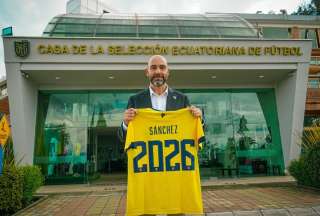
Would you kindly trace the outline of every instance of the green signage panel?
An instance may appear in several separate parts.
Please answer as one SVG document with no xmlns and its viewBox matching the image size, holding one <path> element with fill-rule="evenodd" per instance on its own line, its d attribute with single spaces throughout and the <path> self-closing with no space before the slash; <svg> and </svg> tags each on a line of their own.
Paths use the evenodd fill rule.
<svg viewBox="0 0 320 216">
<path fill-rule="evenodd" d="M 13 31 L 12 26 L 4 28 L 2 30 L 2 36 L 12 36 L 13 35 Z"/>
</svg>

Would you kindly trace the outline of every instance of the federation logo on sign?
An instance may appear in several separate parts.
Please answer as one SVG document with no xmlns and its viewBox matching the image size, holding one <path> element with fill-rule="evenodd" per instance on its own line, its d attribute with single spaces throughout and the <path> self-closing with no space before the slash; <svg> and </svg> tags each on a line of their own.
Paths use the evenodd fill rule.
<svg viewBox="0 0 320 216">
<path fill-rule="evenodd" d="M 0 145 L 4 146 L 5 145 L 10 134 L 10 130 L 9 123 L 7 119 L 6 115 L 4 115 L 1 120 L 0 123 Z"/>
<path fill-rule="evenodd" d="M 27 40 L 24 40 L 20 41 L 15 41 L 14 44 L 15 54 L 20 57 L 23 58 L 27 57 L 28 55 L 29 57 L 30 51 L 30 42 Z"/>
</svg>

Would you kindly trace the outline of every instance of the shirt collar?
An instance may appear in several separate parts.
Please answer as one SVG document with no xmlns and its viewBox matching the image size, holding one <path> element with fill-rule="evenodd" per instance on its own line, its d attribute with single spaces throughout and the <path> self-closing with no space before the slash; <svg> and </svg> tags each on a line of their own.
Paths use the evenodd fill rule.
<svg viewBox="0 0 320 216">
<path fill-rule="evenodd" d="M 150 87 L 152 86 L 149 86 L 150 94 L 150 96 L 167 96 L 168 94 L 168 86 L 167 86 L 165 91 L 160 95 L 159 95 L 153 91 L 154 90 Z"/>
</svg>

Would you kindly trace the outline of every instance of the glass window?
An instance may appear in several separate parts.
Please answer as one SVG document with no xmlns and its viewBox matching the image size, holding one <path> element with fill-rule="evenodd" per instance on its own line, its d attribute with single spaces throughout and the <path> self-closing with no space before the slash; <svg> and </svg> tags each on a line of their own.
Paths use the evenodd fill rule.
<svg viewBox="0 0 320 216">
<path fill-rule="evenodd" d="M 315 56 L 311 56 L 311 59 L 310 64 L 313 65 L 320 65 L 320 57 Z M 320 73 L 317 74 L 320 75 Z"/>
<path fill-rule="evenodd" d="M 199 161 L 202 177 L 209 176 L 227 177 L 239 175 L 241 176 L 252 175 L 264 175 L 273 174 L 277 175 L 283 172 L 284 167 L 283 162 L 282 150 L 275 102 L 275 98 L 273 90 L 264 90 L 266 91 L 250 92 L 233 91 L 231 92 L 217 92 L 187 93 L 192 104 L 196 105 L 202 109 L 206 120 L 206 126 L 205 133 L 207 142 L 205 146 L 199 153 Z"/>
<path fill-rule="evenodd" d="M 47 183 L 60 181 L 64 182 L 86 182 L 89 176 L 97 172 L 126 172 L 126 156 L 123 150 L 123 146 L 117 138 L 117 131 L 123 117 L 123 112 L 127 105 L 128 98 L 137 91 L 120 91 L 40 91 L 38 104 L 34 163 L 42 167 L 42 171 L 46 177 Z M 221 177 L 256 175 L 281 174 L 284 168 L 278 120 L 273 89 L 258 90 L 185 90 L 192 104 L 202 109 L 206 122 L 205 128 L 206 144 L 199 154 L 200 173 L 202 177 L 216 176 Z"/>
<path fill-rule="evenodd" d="M 317 36 L 315 31 L 314 29 L 310 29 L 309 32 L 308 36 L 307 34 L 308 38 L 308 39 L 312 39 L 312 48 L 318 48 L 317 40 Z"/>
<path fill-rule="evenodd" d="M 208 14 L 207 17 L 209 20 L 222 22 L 229 21 L 243 22 L 242 20 L 237 17 L 225 15 L 212 15 Z"/>
<path fill-rule="evenodd" d="M 57 24 L 55 30 L 54 28 L 54 33 L 93 33 L 96 26 L 95 24 L 90 25 L 76 24 Z"/>
<path fill-rule="evenodd" d="M 244 23 L 232 21 L 219 22 L 215 22 L 213 21 L 209 23 L 211 24 L 211 25 L 219 27 L 240 27 L 244 28 L 248 26 L 246 25 L 244 25 Z"/>
<path fill-rule="evenodd" d="M 320 78 L 309 78 L 308 83 L 308 88 L 320 88 Z"/>
<path fill-rule="evenodd" d="M 205 27 L 187 26 L 183 26 L 179 27 L 182 38 L 185 35 L 194 35 L 195 37 L 200 36 L 198 37 L 204 36 L 204 35 L 208 37 L 214 35 L 218 35 L 218 34 L 215 28 L 211 27 Z"/>
<path fill-rule="evenodd" d="M 222 37 L 256 37 L 257 34 L 256 34 L 255 30 L 247 28 L 242 28 L 224 27 L 217 27 L 217 31 L 218 31 Z"/>
<path fill-rule="evenodd" d="M 59 19 L 59 23 L 64 24 L 96 24 L 98 19 L 94 18 L 78 18 L 66 17 L 62 17 L 60 21 Z"/>
<path fill-rule="evenodd" d="M 312 48 L 318 48 L 317 39 L 316 33 L 315 29 L 300 29 L 300 38 L 305 39 L 312 39 Z"/>
<path fill-rule="evenodd" d="M 181 33 L 182 37 L 192 38 L 209 37 L 257 37 L 257 34 L 255 30 L 243 20 L 237 17 L 225 15 L 215 15 L 211 14 L 203 15 L 158 15 L 154 16 L 140 15 L 135 16 L 123 15 L 106 14 L 100 17 L 86 14 L 81 17 L 59 17 L 56 19 L 57 25 L 52 21 L 46 28 L 43 35 L 52 35 L 67 36 L 75 34 L 79 36 L 86 37 L 86 33 L 90 36 L 92 36 L 97 26 L 96 36 L 117 37 L 135 37 L 139 36 L 144 37 L 178 37 L 177 27 Z M 139 29 L 139 34 L 136 33 L 136 29 L 137 25 Z"/>
<path fill-rule="evenodd" d="M 136 25 L 136 20 L 134 19 L 101 19 L 97 22 L 99 22 L 99 24 L 103 24 L 116 25 Z"/>
<path fill-rule="evenodd" d="M 105 92 L 101 93 L 76 91 L 77 92 L 51 92 L 41 91 L 39 94 L 39 101 L 37 117 L 36 136 L 34 163 L 41 166 L 43 174 L 45 175 L 47 183 L 56 182 L 86 182 L 88 178 L 88 174 L 92 174 L 98 171 L 103 172 L 108 172 L 108 165 L 113 170 L 118 171 L 120 166 L 123 172 L 126 167 L 125 158 L 122 146 L 117 138 L 117 129 L 121 123 L 124 109 L 126 108 L 128 99 L 131 94 L 125 93 L 117 93 Z"/>
<path fill-rule="evenodd" d="M 150 20 L 144 20 L 140 19 L 139 21 L 138 19 L 138 25 L 153 25 L 157 26 L 161 25 L 170 26 L 175 25 L 175 24 L 174 20 L 168 20 L 170 19 L 166 20 L 165 19 L 159 20 L 154 20 L 156 19 Z"/>
<path fill-rule="evenodd" d="M 198 27 L 203 26 L 210 26 L 210 22 L 209 22 L 205 20 L 200 21 L 202 20 L 178 20 L 176 21 L 177 25 L 182 26 Z"/>
<path fill-rule="evenodd" d="M 139 26 L 139 36 L 147 36 L 145 35 L 152 36 L 150 35 L 159 36 L 168 35 L 177 36 L 177 30 L 176 26 Z"/>
<path fill-rule="evenodd" d="M 99 25 L 97 29 L 97 33 L 114 34 L 122 34 L 127 33 L 136 35 L 136 26 L 128 25 Z"/>
<path fill-rule="evenodd" d="M 61 32 L 59 33 L 58 31 L 57 33 L 53 33 L 49 36 L 56 37 L 92 37 L 93 35 L 93 33 L 92 32 L 88 33 L 80 33 L 72 32 L 74 33 L 69 32 L 67 33 Z"/>
<path fill-rule="evenodd" d="M 49 23 L 46 27 L 44 31 L 45 32 L 50 32 L 54 29 L 55 25 L 54 23 Z"/>
<path fill-rule="evenodd" d="M 288 28 L 284 28 L 268 27 L 263 27 L 263 36 L 264 38 L 268 38 L 281 39 L 281 38 L 285 39 L 290 38 L 288 30 Z"/>
<path fill-rule="evenodd" d="M 41 166 L 43 172 L 48 180 L 63 178 L 67 180 L 73 179 L 81 182 L 85 182 L 86 174 L 87 148 L 87 132 L 88 124 L 87 120 L 88 116 L 88 98 L 86 94 L 80 93 L 66 93 L 60 94 L 56 93 L 50 94 L 39 94 L 38 120 L 37 127 L 37 133 L 34 160 L 36 164 Z"/>
</svg>

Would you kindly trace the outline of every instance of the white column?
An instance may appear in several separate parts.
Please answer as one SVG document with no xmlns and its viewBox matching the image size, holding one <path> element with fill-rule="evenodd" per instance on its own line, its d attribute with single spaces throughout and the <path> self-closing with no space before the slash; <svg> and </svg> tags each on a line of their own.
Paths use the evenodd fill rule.
<svg viewBox="0 0 320 216">
<path fill-rule="evenodd" d="M 33 164 L 35 137 L 36 111 L 37 109 L 37 88 L 35 84 L 31 81 L 31 77 L 27 78 L 22 76 L 19 63 L 6 63 L 7 83 L 9 101 L 10 113 L 11 126 L 15 159 L 17 161 L 21 160 L 21 164 Z"/>
<path fill-rule="evenodd" d="M 290 161 L 294 159 L 299 157 L 300 153 L 300 147 L 297 143 L 297 133 L 301 133 L 303 129 L 304 114 L 306 97 L 307 85 L 309 63 L 302 63 L 298 65 L 296 71 L 287 75 L 284 79 L 277 83 L 276 88 L 276 96 L 278 116 L 280 128 L 281 135 L 282 149 L 283 150 L 285 166 L 288 167 Z"/>
<path fill-rule="evenodd" d="M 307 90 L 308 74 L 309 68 L 309 64 L 299 64 L 298 67 L 297 72 L 296 85 L 295 92 L 294 105 L 292 125 L 291 138 L 292 139 L 290 148 L 289 157 L 289 161 L 299 157 L 301 150 L 300 146 L 298 144 L 298 134 L 302 134 L 303 129 L 304 117 L 306 100 Z"/>
</svg>

